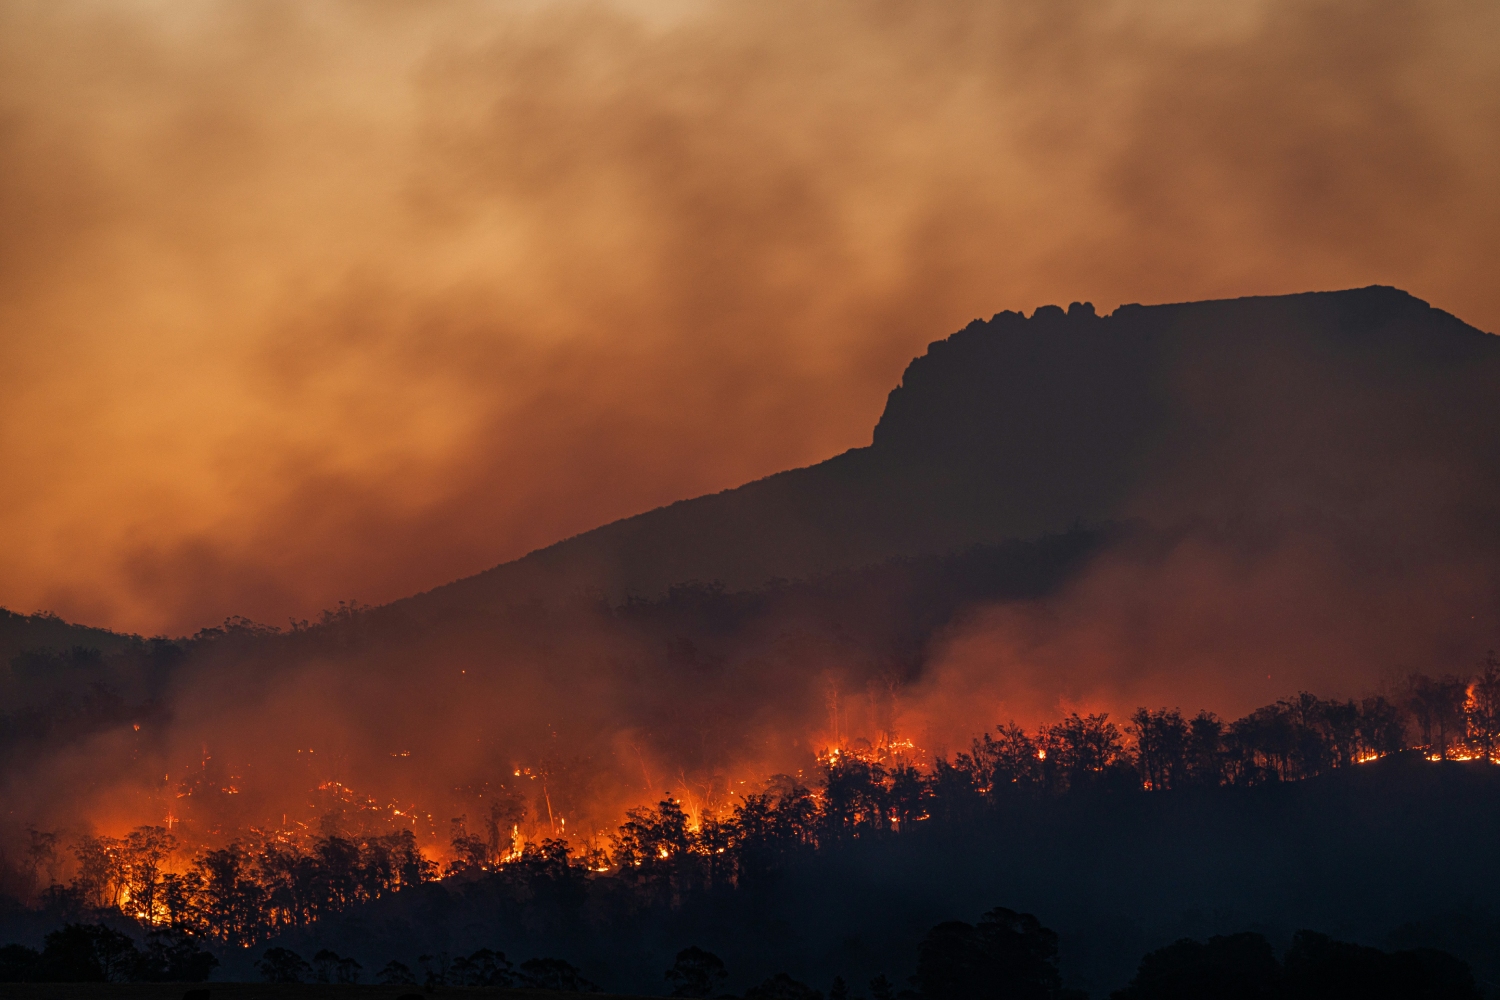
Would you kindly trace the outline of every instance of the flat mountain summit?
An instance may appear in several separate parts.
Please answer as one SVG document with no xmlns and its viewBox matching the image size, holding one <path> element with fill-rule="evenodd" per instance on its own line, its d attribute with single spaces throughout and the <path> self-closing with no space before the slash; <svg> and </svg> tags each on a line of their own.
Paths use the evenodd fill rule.
<svg viewBox="0 0 1500 1000">
<path fill-rule="evenodd" d="M 1489 546 L 1496 541 L 1493 514 L 1500 496 L 1500 340 L 1394 287 L 1148 306 L 1126 305 L 1102 317 L 1087 302 L 978 319 L 912 361 L 890 397 L 869 444 L 819 463 L 614 522 L 398 604 L 415 613 L 481 607 L 517 595 L 602 591 L 614 599 L 655 596 L 681 581 L 719 581 L 731 590 L 832 572 L 900 556 L 929 555 L 1063 531 L 1073 526 L 1140 520 L 1161 528 L 1188 521 L 1239 531 L 1309 522 L 1396 545 Z"/>
</svg>

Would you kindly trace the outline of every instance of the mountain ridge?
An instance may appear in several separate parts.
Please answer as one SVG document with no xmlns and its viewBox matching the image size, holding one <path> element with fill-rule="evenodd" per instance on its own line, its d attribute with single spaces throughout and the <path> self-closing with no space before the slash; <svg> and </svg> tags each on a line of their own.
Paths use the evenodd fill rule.
<svg viewBox="0 0 1500 1000">
<path fill-rule="evenodd" d="M 612 602 L 659 598 L 677 583 L 718 582 L 733 592 L 876 564 L 895 558 L 941 554 L 1064 532 L 1074 528 L 1150 520 L 1164 508 L 1151 497 L 1165 491 L 1154 480 L 1183 483 L 1182 466 L 1239 448 L 1264 451 L 1264 439 L 1226 439 L 1195 411 L 1206 391 L 1193 380 L 1244 392 L 1245 370 L 1251 390 L 1282 385 L 1287 395 L 1325 392 L 1318 380 L 1372 381 L 1376 391 L 1406 392 L 1425 377 L 1443 396 L 1456 375 L 1468 377 L 1466 421 L 1500 454 L 1500 406 L 1478 402 L 1473 387 L 1500 388 L 1500 340 L 1397 288 L 1375 285 L 1357 289 L 1144 305 L 1129 302 L 1102 316 L 1087 302 L 1037 307 L 1030 317 L 1008 310 L 968 324 L 909 361 L 872 431 L 871 442 L 818 462 L 609 522 L 474 574 L 370 610 L 417 620 L 477 612 L 500 603 L 571 599 L 584 592 Z M 1327 407 L 1351 432 L 1381 409 L 1380 401 L 1362 397 Z M 1242 480 L 1281 483 L 1307 477 L 1308 469 L 1262 468 L 1236 472 Z M 1211 505 L 1174 509 L 1168 519 L 1235 517 Z M 1418 387 L 1418 412 L 1433 416 L 1432 386 Z M 1244 406 L 1215 419 L 1231 429 L 1243 422 Z M 1214 473 L 1186 477 L 1199 492 Z M 1328 500 L 1324 494 L 1303 504 L 1304 512 Z M 1491 486 L 1500 485 L 1500 469 L 1490 468 Z"/>
<path fill-rule="evenodd" d="M 1214 371 L 1251 363 L 1270 384 L 1281 359 L 1370 368 L 1387 379 L 1391 365 L 1420 373 L 1500 362 L 1500 340 L 1397 288 L 1372 286 L 1356 289 L 1152 305 L 1126 304 L 1101 317 L 1087 303 L 1038 307 L 1030 317 L 1005 310 L 934 342 L 907 366 L 872 433 L 872 442 L 816 463 L 623 518 L 390 605 L 414 612 L 442 603 L 479 606 L 508 594 L 601 591 L 613 600 L 656 597 L 674 584 L 701 579 L 743 589 L 900 556 L 928 554 L 1065 530 L 1074 523 L 1103 523 L 1137 515 L 1125 498 L 1161 469 L 1178 424 L 1190 424 L 1173 392 L 1171 367 Z"/>
</svg>

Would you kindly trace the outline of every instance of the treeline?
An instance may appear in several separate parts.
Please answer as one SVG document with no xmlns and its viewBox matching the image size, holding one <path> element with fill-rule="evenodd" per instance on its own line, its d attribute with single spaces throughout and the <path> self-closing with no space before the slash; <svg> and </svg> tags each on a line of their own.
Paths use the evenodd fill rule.
<svg viewBox="0 0 1500 1000">
<path fill-rule="evenodd" d="M 583 977 L 571 963 L 558 958 L 532 958 L 515 966 L 503 952 L 482 948 L 469 955 L 451 958 L 446 954 L 423 954 L 418 961 L 422 983 L 428 990 L 446 987 L 471 988 L 522 988 L 578 993 L 598 991 L 598 986 Z M 266 982 L 289 984 L 308 982 L 354 984 L 361 982 L 362 966 L 355 959 L 342 957 L 330 949 L 320 949 L 309 962 L 287 947 L 267 948 L 255 965 L 256 970 Z M 393 958 L 375 974 L 375 981 L 382 985 L 418 985 L 418 977 L 409 966 Z"/>
<path fill-rule="evenodd" d="M 1388 951 L 1336 940 L 1314 931 L 1298 930 L 1280 961 L 1264 936 L 1251 932 L 1211 937 L 1205 942 L 1185 939 L 1146 955 L 1128 987 L 1111 993 L 1111 1000 L 1179 1000 L 1183 998 L 1210 997 L 1242 1000 L 1479 1000 L 1481 993 L 1468 963 L 1440 950 L 1424 948 Z"/>
<path fill-rule="evenodd" d="M 142 948 L 131 935 L 102 924 L 69 924 L 47 935 L 41 952 L 17 943 L 0 947 L 0 982 L 202 982 L 220 962 L 182 929 L 154 928 L 145 934 Z"/>
<path fill-rule="evenodd" d="M 1267 938 L 1252 932 L 1179 941 L 1145 955 L 1129 985 L 1110 994 L 1112 1000 L 1344 1000 L 1481 1000 L 1470 966 L 1444 951 L 1422 948 L 1388 952 L 1301 929 L 1279 959 Z M 1059 937 L 1031 914 L 996 907 L 975 924 L 949 920 L 930 928 L 917 947 L 916 971 L 899 991 L 883 973 L 869 980 L 867 995 L 836 975 L 825 993 L 782 972 L 744 990 L 745 1000 L 871 1000 L 1087 1000 L 1088 993 L 1065 987 L 1059 964 Z M 202 982 L 218 962 L 178 932 L 153 931 L 144 952 L 125 934 L 101 925 L 69 925 L 49 936 L 41 952 L 16 944 L 0 948 L 0 982 Z M 599 988 L 564 959 L 530 959 L 515 967 L 502 952 L 483 947 L 469 956 L 423 955 L 419 960 L 424 988 L 518 988 L 575 993 L 597 992 Z M 263 980 L 276 984 L 317 983 L 358 984 L 362 978 L 361 963 L 324 948 L 308 961 L 286 947 L 270 947 L 254 965 Z M 729 973 L 722 958 L 692 945 L 680 951 L 662 977 L 669 996 L 679 998 L 733 997 L 723 991 Z M 374 977 L 379 984 L 416 986 L 420 980 L 406 964 L 392 959 Z"/>
<path fill-rule="evenodd" d="M 1390 952 L 1337 940 L 1310 930 L 1297 931 L 1280 960 L 1266 937 L 1253 932 L 1211 937 L 1206 943 L 1186 938 L 1145 955 L 1129 985 L 1110 994 L 1112 1000 L 1437 1000 L 1479 1000 L 1481 995 L 1469 965 L 1449 954 L 1428 948 Z M 894 1000 L 1086 1000 L 1086 993 L 1065 988 L 1058 970 L 1058 937 L 1031 915 L 997 907 L 973 925 L 953 920 L 931 928 L 918 947 L 917 972 Z M 870 983 L 873 1000 L 889 1000 L 891 991 L 883 979 Z M 848 1000 L 850 993 L 840 980 L 829 991 L 829 1000 Z M 803 1000 L 822 997 L 804 986 Z"/>
<path fill-rule="evenodd" d="M 160 827 L 143 827 L 122 838 L 86 837 L 71 845 L 73 878 L 36 892 L 45 875 L 61 867 L 56 836 L 34 831 L 21 878 L 23 902 L 74 922 L 101 911 L 122 913 L 146 928 L 169 928 L 209 945 L 248 946 L 438 878 L 499 880 L 507 897 L 545 901 L 571 912 L 592 896 L 625 897 L 640 906 L 674 906 L 693 893 L 756 888 L 790 867 L 857 840 L 899 837 L 915 829 L 957 828 L 1061 796 L 1139 794 L 1197 787 L 1248 786 L 1305 779 L 1407 749 L 1434 758 L 1494 758 L 1500 741 L 1500 664 L 1492 654 L 1477 677 L 1411 678 L 1405 697 L 1326 700 L 1304 693 L 1226 723 L 1207 711 L 1188 719 L 1176 710 L 1139 708 L 1122 728 L 1103 714 L 1071 716 L 1031 732 L 1009 723 L 974 740 L 968 750 L 925 770 L 877 748 L 844 748 L 826 753 L 814 781 L 774 778 L 770 790 L 745 796 L 729 811 L 692 817 L 673 797 L 629 813 L 607 844 L 584 849 L 554 838 L 515 849 L 497 822 L 482 837 L 455 821 L 449 863 L 441 870 L 422 854 L 411 831 L 374 837 L 254 835 L 184 861 L 175 835 Z"/>
<path fill-rule="evenodd" d="M 1259 709 L 1229 724 L 1206 710 L 1186 719 L 1178 709 L 1137 709 L 1123 730 L 1104 715 L 1076 715 L 1030 734 L 1012 724 L 983 735 L 952 762 L 938 761 L 933 780 L 944 780 L 960 794 L 971 791 L 991 798 L 1014 790 L 1063 791 L 1079 787 L 1130 786 L 1156 791 L 1195 786 L 1244 786 L 1305 779 L 1404 750 L 1420 750 L 1435 759 L 1480 759 L 1500 762 L 1500 659 L 1491 651 L 1477 676 L 1410 677 L 1405 695 L 1393 701 L 1379 695 L 1356 700 L 1321 699 L 1305 692 Z"/>
<path fill-rule="evenodd" d="M 244 947 L 288 929 L 308 926 L 321 918 L 436 878 L 436 865 L 423 857 L 411 831 L 369 838 L 322 837 L 305 840 L 282 836 L 261 837 L 196 854 L 180 872 L 167 869 L 179 849 L 177 838 L 164 827 L 142 827 L 122 838 L 84 837 L 72 846 L 77 874 L 66 883 L 51 885 L 37 896 L 36 904 L 72 921 L 98 911 L 118 911 L 150 928 L 171 928 L 196 940 Z M 33 878 L 56 863 L 56 836 L 33 831 L 28 874 Z"/>
</svg>

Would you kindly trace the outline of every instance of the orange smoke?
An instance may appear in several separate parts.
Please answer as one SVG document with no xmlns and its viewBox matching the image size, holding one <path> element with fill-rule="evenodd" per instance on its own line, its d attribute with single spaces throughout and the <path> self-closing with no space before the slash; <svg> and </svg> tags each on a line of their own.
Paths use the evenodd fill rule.
<svg viewBox="0 0 1500 1000">
<path fill-rule="evenodd" d="M 1161 0 L 1126 3 L 726 3 L 678 8 L 646 3 L 304 3 L 254 1 L 186 11 L 145 4 L 10 4 L 0 18 L 0 463 L 8 472 L 0 500 L 0 605 L 146 632 L 186 632 L 234 613 L 283 622 L 353 596 L 375 604 L 470 573 L 605 521 L 861 445 L 906 359 L 973 316 L 1050 301 L 1176 300 L 1382 283 L 1400 285 L 1489 329 L 1500 325 L 1495 282 L 1500 197 L 1493 182 L 1500 15 L 1490 3 L 1389 2 L 1374 16 L 1349 4 L 1270 1 L 1224 8 Z"/>
</svg>

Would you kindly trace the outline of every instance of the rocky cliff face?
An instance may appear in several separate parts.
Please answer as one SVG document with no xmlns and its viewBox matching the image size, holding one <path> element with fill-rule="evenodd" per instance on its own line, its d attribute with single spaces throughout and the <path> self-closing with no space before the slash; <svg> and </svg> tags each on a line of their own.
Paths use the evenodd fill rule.
<svg viewBox="0 0 1500 1000">
<path fill-rule="evenodd" d="M 1492 544 L 1491 514 L 1500 498 L 1500 341 L 1395 288 L 1369 289 L 1156 306 L 1127 305 L 1104 317 L 1087 304 L 1041 307 L 1029 318 L 1010 311 L 971 324 L 911 362 L 875 430 L 872 444 L 821 463 L 616 522 L 415 599 L 417 606 L 484 604 L 504 594 L 601 589 L 612 596 L 655 594 L 682 580 L 718 580 L 735 589 L 873 562 L 896 555 L 945 552 L 978 542 L 1032 537 L 1076 524 L 1141 518 L 1161 526 L 1184 520 L 1253 532 L 1257 525 L 1311 520 L 1339 524 L 1364 536 L 1447 545 Z"/>
</svg>

